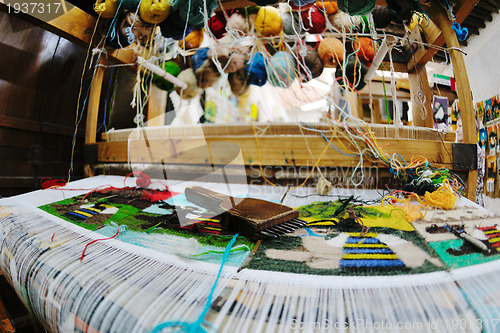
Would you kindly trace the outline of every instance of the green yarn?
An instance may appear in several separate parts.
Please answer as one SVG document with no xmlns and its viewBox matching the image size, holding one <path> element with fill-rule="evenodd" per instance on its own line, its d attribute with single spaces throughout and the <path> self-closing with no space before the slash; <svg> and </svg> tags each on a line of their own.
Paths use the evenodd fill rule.
<svg viewBox="0 0 500 333">
<path fill-rule="evenodd" d="M 373 9 L 375 8 L 376 0 L 338 0 L 337 3 L 340 10 L 352 16 L 355 15 L 366 15 L 372 12 Z"/>
<path fill-rule="evenodd" d="M 174 87 L 174 85 L 169 81 L 158 75 L 154 74 L 153 77 L 153 82 L 159 89 L 167 91 L 172 91 Z M 181 71 L 178 65 L 173 61 L 167 61 L 165 64 L 163 69 L 168 73 L 172 74 L 173 76 L 177 77 Z"/>
</svg>

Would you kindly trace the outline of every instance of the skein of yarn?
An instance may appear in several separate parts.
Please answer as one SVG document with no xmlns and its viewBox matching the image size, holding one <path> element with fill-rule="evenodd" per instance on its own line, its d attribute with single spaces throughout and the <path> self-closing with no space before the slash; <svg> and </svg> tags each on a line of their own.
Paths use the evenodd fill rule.
<svg viewBox="0 0 500 333">
<path fill-rule="evenodd" d="M 281 33 L 282 29 L 282 20 L 279 11 L 274 7 L 266 6 L 259 9 L 257 16 L 255 20 L 255 29 L 258 35 L 265 37 L 277 36 Z"/>
<path fill-rule="evenodd" d="M 156 74 L 153 74 L 153 82 L 159 89 L 167 91 L 172 91 L 174 87 L 174 84 L 160 76 Z M 168 61 L 164 64 L 163 68 L 166 72 L 172 74 L 175 78 L 179 75 L 181 71 L 178 65 L 173 61 Z"/>
<path fill-rule="evenodd" d="M 264 55 L 260 52 L 255 52 L 250 58 L 248 62 L 247 67 L 248 82 L 253 85 L 262 86 L 267 82 L 267 70 Z"/>
<path fill-rule="evenodd" d="M 339 79 L 339 83 L 347 87 L 351 87 L 361 91 L 366 84 L 364 78 L 368 69 L 366 65 L 361 62 L 355 57 L 350 57 L 345 65 L 345 69 L 340 66 L 338 67 L 335 74 L 337 79 Z M 345 77 L 348 82 L 344 82 L 344 74 L 345 74 Z M 342 72 L 345 70 L 345 73 Z"/>
<path fill-rule="evenodd" d="M 139 10 L 139 14 L 141 19 L 148 23 L 155 24 L 159 23 L 166 19 L 169 14 L 170 10 L 170 0 L 141 0 Z"/>
<path fill-rule="evenodd" d="M 318 77 L 323 73 L 324 65 L 317 51 L 312 49 L 307 49 L 307 53 L 304 57 L 304 68 L 301 66 L 299 66 L 299 73 L 302 81 L 307 82 L 313 79 Z"/>
<path fill-rule="evenodd" d="M 295 61 L 292 55 L 283 51 L 279 51 L 272 56 L 270 60 L 268 69 L 269 73 L 269 79 L 272 85 L 278 87 L 286 88 L 290 87 L 296 77 L 296 70 Z"/>
<path fill-rule="evenodd" d="M 338 10 L 338 5 L 336 1 L 316 1 L 316 5 L 319 9 L 320 10 L 326 14 L 329 15 L 335 14 Z"/>
<path fill-rule="evenodd" d="M 193 30 L 188 36 L 179 42 L 180 47 L 185 50 L 199 48 L 201 44 L 203 41 L 204 33 L 203 35 L 203 30 Z"/>
<path fill-rule="evenodd" d="M 324 13 L 320 11 L 316 4 L 314 4 L 306 11 L 301 12 L 302 19 L 304 26 L 308 33 L 313 34 L 320 34 L 325 31 L 326 27 L 326 17 Z"/>
<path fill-rule="evenodd" d="M 218 0 L 174 0 L 172 6 L 175 9 L 179 11 L 180 16 L 183 20 L 188 22 L 196 26 L 204 24 L 205 14 L 205 4 L 206 6 L 207 17 L 211 17 L 211 16 L 218 5 Z"/>
<path fill-rule="evenodd" d="M 345 50 L 342 41 L 336 38 L 331 37 L 327 37 L 321 41 L 318 47 L 318 53 L 325 67 L 334 68 L 338 66 L 338 64 L 342 62 L 344 55 Z"/>
<path fill-rule="evenodd" d="M 98 15 L 99 14 L 102 18 L 110 18 L 114 17 L 117 11 L 119 4 L 119 0 L 97 0 L 95 4 L 94 5 L 94 9 Z"/>
<path fill-rule="evenodd" d="M 353 41 L 353 48 L 355 52 L 356 50 L 356 54 L 361 61 L 368 66 L 371 65 L 372 62 L 375 55 L 373 44 L 371 39 L 367 37 L 360 37 Z"/>
<path fill-rule="evenodd" d="M 176 91 L 179 96 L 183 99 L 191 99 L 195 97 L 199 94 L 200 90 L 197 86 L 196 82 L 196 78 L 194 73 L 192 69 L 188 68 L 180 72 L 177 78 L 183 82 L 187 83 L 187 88 L 183 89 L 179 88 L 181 87 L 176 87 Z"/>
<path fill-rule="evenodd" d="M 227 32 L 226 29 L 226 24 L 227 24 L 225 16 L 223 11 L 219 11 L 208 20 L 208 28 L 213 35 L 218 39 L 222 38 Z"/>
<path fill-rule="evenodd" d="M 338 8 L 342 11 L 351 15 L 363 15 L 371 13 L 375 6 L 377 0 L 337 0 Z M 400 1 L 396 0 L 394 1 Z"/>
<path fill-rule="evenodd" d="M 300 23 L 299 15 L 297 11 L 292 11 L 290 12 L 282 12 L 281 15 L 283 27 L 283 33 L 286 35 L 290 35 L 301 34 L 302 32 L 302 26 Z"/>
<path fill-rule="evenodd" d="M 203 48 L 198 50 L 197 50 L 193 56 L 191 58 L 191 67 L 196 73 L 196 70 L 202 66 L 204 62 L 208 59 L 208 53 L 209 49 L 207 48 Z"/>
<path fill-rule="evenodd" d="M 169 15 L 164 21 L 159 24 L 161 31 L 162 36 L 166 38 L 171 38 L 177 40 L 181 40 L 188 36 L 193 30 L 193 26 L 188 23 L 186 27 L 186 21 L 183 21 L 178 12 L 174 10 L 172 10 Z"/>
<path fill-rule="evenodd" d="M 249 83 L 248 82 L 248 77 L 246 68 L 242 68 L 228 75 L 228 82 L 229 82 L 232 93 L 236 96 L 240 96 L 247 92 L 250 87 Z"/>
</svg>

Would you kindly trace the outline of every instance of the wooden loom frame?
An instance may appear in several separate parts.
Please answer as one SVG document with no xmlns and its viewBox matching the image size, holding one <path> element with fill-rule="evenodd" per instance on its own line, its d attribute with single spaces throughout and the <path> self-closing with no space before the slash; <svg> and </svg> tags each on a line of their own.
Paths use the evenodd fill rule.
<svg viewBox="0 0 500 333">
<path fill-rule="evenodd" d="M 270 130 L 274 135 L 259 137 L 258 145 L 253 135 L 251 126 L 203 125 L 206 144 L 228 142 L 239 144 L 246 165 L 258 161 L 263 165 L 277 166 L 290 164 L 284 157 L 284 151 L 293 151 L 293 166 L 312 166 L 311 159 L 305 145 L 304 136 L 298 132 L 297 125 L 271 125 Z M 378 132 L 378 140 L 386 153 L 397 153 L 407 160 L 414 156 L 421 155 L 425 157 L 434 165 L 454 169 L 453 158 L 454 153 L 452 145 L 453 136 L 448 136 L 428 128 L 432 126 L 432 117 L 427 116 L 426 120 L 416 120 L 415 124 L 424 128 L 404 128 L 399 130 L 399 135 L 395 136 L 395 127 L 390 127 Z M 91 87 L 88 106 L 85 139 L 86 148 L 94 153 L 86 168 L 86 175 L 93 175 L 95 166 L 101 163 L 112 163 L 147 162 L 148 158 L 139 151 L 136 160 L 130 161 L 128 151 L 129 144 L 126 138 L 107 142 L 98 142 L 96 135 L 104 68 L 99 66 Z M 469 83 L 462 53 L 453 48 L 450 52 L 455 76 L 463 123 L 464 143 L 476 144 L 475 117 Z M 48 29 L 57 32 L 67 38 L 88 44 L 90 35 L 83 33 L 95 20 L 89 15 L 77 8 L 44 26 Z M 434 48 L 419 48 L 406 66 L 400 66 L 395 70 L 408 72 L 412 92 L 419 89 L 426 95 L 427 105 L 426 109 L 430 111 L 431 92 L 427 85 L 420 86 L 420 78 L 426 82 L 427 76 L 425 65 L 438 50 Z M 433 1 L 428 11 L 438 28 L 427 35 L 427 42 L 439 46 L 445 43 L 449 47 L 459 48 L 459 43 L 444 10 L 437 2 Z M 148 145 L 165 149 L 167 155 L 175 155 L 175 151 L 170 151 L 172 142 L 188 148 L 200 145 L 200 137 L 189 136 L 189 127 L 177 129 L 169 129 L 167 133 L 149 139 Z M 358 160 L 344 156 L 332 149 L 328 150 L 317 166 L 354 167 Z M 209 159 L 196 156 L 189 156 L 185 159 L 177 159 L 154 161 L 158 163 L 191 164 L 212 166 L 220 162 L 211 155 Z M 461 23 L 479 0 L 458 0 L 454 10 L 457 22 Z M 322 137 L 311 135 L 306 138 L 315 158 L 320 155 L 326 143 Z M 468 170 L 467 185 L 467 198 L 474 200 L 476 191 L 477 170 Z M 117 50 L 111 55 L 123 63 L 135 62 L 132 51 Z M 225 9 L 234 8 L 254 4 L 247 1 L 221 1 Z M 423 133 L 428 138 L 415 140 L 411 133 Z M 381 163 L 373 161 L 372 166 L 382 167 Z M 378 4 L 385 4 L 384 0 L 378 0 Z"/>
</svg>

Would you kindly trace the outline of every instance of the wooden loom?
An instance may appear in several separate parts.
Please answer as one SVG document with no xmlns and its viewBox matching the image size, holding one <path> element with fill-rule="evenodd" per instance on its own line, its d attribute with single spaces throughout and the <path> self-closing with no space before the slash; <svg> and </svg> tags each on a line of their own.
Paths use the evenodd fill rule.
<svg viewBox="0 0 500 333">
<path fill-rule="evenodd" d="M 92 175 L 111 168 L 122 173 L 130 171 L 126 163 L 142 163 L 154 167 L 160 165 L 160 169 L 184 165 L 201 167 L 215 165 L 221 162 L 208 151 L 203 155 L 179 156 L 174 152 L 187 150 L 202 144 L 220 144 L 230 142 L 238 145 L 243 156 L 242 162 L 247 166 L 257 163 L 267 166 L 312 166 L 315 162 L 307 150 L 303 135 L 298 130 L 297 126 L 286 124 L 272 124 L 268 126 L 265 135 L 259 138 L 260 148 L 255 142 L 250 125 L 202 125 L 204 138 L 197 132 L 192 132 L 190 127 L 180 128 L 144 128 L 151 147 L 162 149 L 163 156 L 153 158 L 128 140 L 129 131 L 110 132 L 97 139 L 96 133 L 103 80 L 105 69 L 101 67 L 97 71 L 90 94 L 87 117 L 86 143 L 89 153 L 88 175 Z M 397 65 L 395 70 L 408 72 L 412 92 L 422 91 L 426 98 L 425 112 L 428 114 L 424 121 L 419 115 L 420 107 L 415 106 L 413 111 L 416 127 L 402 127 L 401 129 L 391 126 L 383 127 L 371 126 L 386 153 L 397 153 L 407 160 L 414 156 L 424 156 L 431 164 L 453 170 L 461 169 L 460 165 L 452 163 L 454 156 L 459 154 L 459 149 L 453 149 L 454 135 L 440 133 L 430 128 L 432 124 L 431 92 L 428 86 L 419 84 L 428 80 L 425 65 L 438 50 L 433 48 L 426 49 L 419 47 L 408 64 Z M 464 144 L 475 144 L 476 136 L 472 98 L 462 54 L 454 48 L 450 52 L 454 70 L 464 128 Z M 451 23 L 437 2 L 433 2 L 428 10 L 439 29 L 427 29 L 427 41 L 438 46 L 459 47 L 456 35 L 450 27 Z M 321 167 L 353 167 L 358 163 L 354 159 L 343 156 L 330 148 L 317 164 Z M 319 134 L 308 133 L 307 142 L 312 149 L 314 159 L 318 158 L 326 143 Z M 457 1 L 455 8 L 457 23 L 464 19 L 478 1 Z M 477 170 L 466 170 L 467 198 L 475 198 Z M 149 105 L 148 114 L 150 125 L 154 125 L 154 117 L 158 115 L 159 102 L 153 91 Z M 251 4 L 246 1 L 222 1 L 223 8 L 231 8 Z M 120 60 L 126 62 L 133 60 L 133 56 L 127 51 L 117 51 L 113 54 Z M 294 154 L 293 164 L 283 156 Z M 382 167 L 379 162 L 365 165 L 369 167 Z M 317 129 L 328 129 L 319 125 Z M 411 93 L 412 101 L 415 94 Z"/>
</svg>

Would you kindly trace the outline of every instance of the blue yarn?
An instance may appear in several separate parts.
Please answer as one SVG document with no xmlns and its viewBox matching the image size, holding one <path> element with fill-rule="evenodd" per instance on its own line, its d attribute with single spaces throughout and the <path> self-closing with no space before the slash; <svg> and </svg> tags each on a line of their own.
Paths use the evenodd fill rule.
<svg viewBox="0 0 500 333">
<path fill-rule="evenodd" d="M 193 30 L 193 26 L 188 23 L 186 28 L 186 20 L 182 19 L 178 11 L 171 11 L 168 17 L 164 21 L 159 24 L 161 31 L 162 36 L 166 38 L 171 38 L 177 40 L 182 40 Z"/>
<path fill-rule="evenodd" d="M 358 155 L 357 155 L 345 153 L 340 150 L 330 142 L 330 140 L 326 137 L 324 133 L 320 131 L 318 131 L 322 136 L 330 145 L 333 148 L 343 155 L 353 157 L 360 156 Z M 308 124 L 304 122 L 300 122 L 301 124 L 305 125 L 314 130 L 316 130 L 315 128 Z"/>
<path fill-rule="evenodd" d="M 394 169 L 393 166 L 393 158 L 396 156 L 400 158 L 404 163 L 404 164 L 406 168 L 407 164 L 405 160 L 402 156 L 397 154 L 393 154 L 390 159 L 390 172 L 395 175 L 397 175 L 397 174 Z"/>
<path fill-rule="evenodd" d="M 194 323 L 190 323 L 183 321 L 168 321 L 160 324 L 155 327 L 152 331 L 152 333 L 160 333 L 163 329 L 171 327 L 179 327 L 179 332 L 197 333 L 201 333 L 208 332 L 202 325 L 207 327 L 214 331 L 216 330 L 210 323 L 205 321 L 204 319 L 211 306 L 213 295 L 215 291 L 218 281 L 219 280 L 224 266 L 227 260 L 231 250 L 236 240 L 239 235 L 236 233 L 226 247 L 224 253 L 222 257 L 221 265 L 216 278 L 208 296 L 205 306 L 198 318 Z"/>
<path fill-rule="evenodd" d="M 468 29 L 464 27 L 462 28 L 457 22 L 453 22 L 451 27 L 456 33 L 457 37 L 459 41 L 464 41 L 467 39 L 468 35 Z"/>
<path fill-rule="evenodd" d="M 270 60 L 270 68 L 272 69 L 269 73 L 269 78 L 273 86 L 288 88 L 293 82 L 296 77 L 295 60 L 292 55 L 286 52 L 280 51 L 276 52 Z"/>
<path fill-rule="evenodd" d="M 253 85 L 262 86 L 267 82 L 267 72 L 265 60 L 264 55 L 260 52 L 255 52 L 251 57 L 248 62 L 247 66 L 247 70 L 248 82 Z"/>
<path fill-rule="evenodd" d="M 200 67 L 201 67 L 204 62 L 208 59 L 208 55 L 207 54 L 209 49 L 207 48 L 203 48 L 196 51 L 196 52 L 191 58 L 191 66 L 193 70 L 194 71 L 195 71 Z"/>
</svg>

